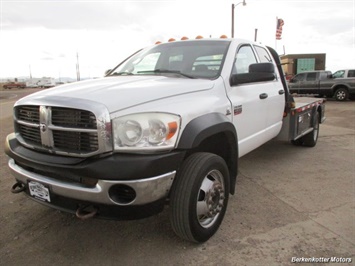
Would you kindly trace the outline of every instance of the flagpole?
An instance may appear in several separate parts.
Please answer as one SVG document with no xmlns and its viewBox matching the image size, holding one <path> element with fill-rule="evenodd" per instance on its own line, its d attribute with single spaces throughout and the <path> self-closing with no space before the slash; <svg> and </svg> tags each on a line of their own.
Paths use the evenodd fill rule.
<svg viewBox="0 0 355 266">
<path fill-rule="evenodd" d="M 277 51 L 277 38 L 275 33 L 275 51 Z M 276 17 L 276 30 L 277 32 L 278 21 L 278 17 Z"/>
</svg>

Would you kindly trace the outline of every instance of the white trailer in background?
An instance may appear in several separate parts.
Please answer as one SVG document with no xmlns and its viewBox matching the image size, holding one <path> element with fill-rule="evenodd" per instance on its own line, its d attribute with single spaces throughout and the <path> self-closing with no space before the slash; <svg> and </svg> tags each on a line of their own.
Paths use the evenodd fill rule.
<svg viewBox="0 0 355 266">
<path fill-rule="evenodd" d="M 48 88 L 53 87 L 56 85 L 55 80 L 56 79 L 48 77 L 45 77 L 41 78 L 33 78 L 27 81 L 26 83 L 26 87 L 35 88 L 39 87 L 42 88 Z"/>
</svg>

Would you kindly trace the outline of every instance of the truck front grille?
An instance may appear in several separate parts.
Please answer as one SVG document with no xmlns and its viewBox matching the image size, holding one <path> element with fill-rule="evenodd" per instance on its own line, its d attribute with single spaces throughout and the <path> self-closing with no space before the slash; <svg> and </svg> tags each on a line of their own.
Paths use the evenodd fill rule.
<svg viewBox="0 0 355 266">
<path fill-rule="evenodd" d="M 64 150 L 72 151 L 91 152 L 98 150 L 98 142 L 97 135 L 96 133 L 76 132 L 54 131 L 53 132 L 54 146 L 57 148 Z"/>
<path fill-rule="evenodd" d="M 77 128 L 86 128 L 95 129 L 97 128 L 96 119 L 95 115 L 91 112 L 82 110 L 65 108 L 57 107 L 52 107 L 52 124 L 57 126 Z"/>
<path fill-rule="evenodd" d="M 36 144 L 40 145 L 41 144 L 41 140 L 40 131 L 39 127 L 31 127 L 19 124 L 18 127 L 20 133 L 23 138 L 28 142 L 32 144 Z"/>
<path fill-rule="evenodd" d="M 99 150 L 99 137 L 96 116 L 91 111 L 69 108 L 59 107 L 39 106 L 25 105 L 15 107 L 15 122 L 16 130 L 24 144 L 31 147 L 58 153 L 86 154 L 95 152 Z"/>
<path fill-rule="evenodd" d="M 31 123 L 35 123 L 39 124 L 40 119 L 39 114 L 39 107 L 37 106 L 21 106 L 21 107 L 16 109 L 16 117 L 18 120 L 25 121 Z"/>
</svg>

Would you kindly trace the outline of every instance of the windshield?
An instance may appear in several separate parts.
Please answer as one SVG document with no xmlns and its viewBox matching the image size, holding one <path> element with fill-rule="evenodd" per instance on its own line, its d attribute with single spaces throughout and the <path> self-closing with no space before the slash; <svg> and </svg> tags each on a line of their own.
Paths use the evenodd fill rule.
<svg viewBox="0 0 355 266">
<path fill-rule="evenodd" d="M 109 73 L 109 76 L 122 75 L 178 75 L 186 78 L 202 78 L 213 79 L 217 78 L 220 74 L 226 53 L 230 42 L 228 41 L 214 40 L 201 40 L 197 41 L 184 41 L 157 45 L 143 50 L 134 55 Z"/>
</svg>

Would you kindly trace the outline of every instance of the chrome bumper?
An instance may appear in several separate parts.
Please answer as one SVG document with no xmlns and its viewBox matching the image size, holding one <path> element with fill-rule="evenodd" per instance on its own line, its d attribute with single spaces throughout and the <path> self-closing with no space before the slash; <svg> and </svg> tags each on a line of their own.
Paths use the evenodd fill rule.
<svg viewBox="0 0 355 266">
<path fill-rule="evenodd" d="M 163 198 L 167 196 L 171 186 L 175 177 L 176 171 L 173 171 L 162 175 L 144 179 L 134 180 L 113 181 L 111 180 L 99 180 L 95 187 L 91 188 L 86 187 L 79 184 L 75 184 L 62 181 L 53 178 L 28 171 L 16 164 L 13 159 L 9 159 L 8 165 L 11 172 L 17 180 L 25 184 L 29 181 L 36 181 L 41 183 L 50 187 L 51 193 L 69 198 L 97 203 L 110 205 L 127 206 L 147 204 Z M 109 189 L 115 185 L 126 185 L 134 189 L 136 193 L 136 196 L 134 200 L 128 203 L 119 203 L 111 199 L 109 193 Z"/>
</svg>

